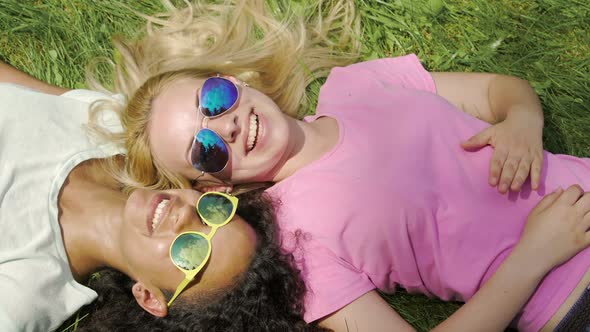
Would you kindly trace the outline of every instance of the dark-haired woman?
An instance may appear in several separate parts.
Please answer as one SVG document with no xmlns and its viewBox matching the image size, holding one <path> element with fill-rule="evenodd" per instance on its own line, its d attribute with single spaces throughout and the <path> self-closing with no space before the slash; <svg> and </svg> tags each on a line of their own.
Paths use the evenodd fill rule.
<svg viewBox="0 0 590 332">
<path fill-rule="evenodd" d="M 303 323 L 301 297 L 303 293 L 302 285 L 287 256 L 280 253 L 275 241 L 271 208 L 255 194 L 243 198 L 236 215 L 237 199 L 221 194 L 214 194 L 226 205 L 216 202 L 194 209 L 201 195 L 191 190 L 150 191 L 137 189 L 129 195 L 121 192 L 119 183 L 112 178 L 106 167 L 120 162 L 120 151 L 108 145 L 95 145 L 87 136 L 84 127 L 87 121 L 89 103 L 102 95 L 83 90 L 68 91 L 48 85 L 0 63 L 0 82 L 27 84 L 28 88 L 11 84 L 0 84 L 0 167 L 2 173 L 0 187 L 0 331 L 53 331 L 82 306 L 91 303 L 98 295 L 84 284 L 92 273 L 106 269 L 96 283 L 99 299 L 95 314 L 84 322 L 87 330 L 147 330 L 300 331 L 317 329 Z M 210 222 L 222 206 L 231 207 L 218 224 Z M 180 233 L 199 238 L 195 245 L 182 245 Z M 169 254 L 177 243 L 182 253 Z M 208 255 L 199 256 L 197 250 L 212 250 Z M 105 125 L 115 124 L 105 117 Z"/>
</svg>

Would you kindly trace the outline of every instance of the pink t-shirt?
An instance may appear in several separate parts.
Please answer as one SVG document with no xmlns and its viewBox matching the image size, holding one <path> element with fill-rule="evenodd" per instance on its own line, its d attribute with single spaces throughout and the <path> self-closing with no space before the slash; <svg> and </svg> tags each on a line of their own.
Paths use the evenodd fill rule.
<svg viewBox="0 0 590 332">
<path fill-rule="evenodd" d="M 376 60 L 333 69 L 321 90 L 316 115 L 305 119 L 311 122 L 319 116 L 330 116 L 338 121 L 340 131 L 338 144 L 329 153 L 267 190 L 279 201 L 278 216 L 284 248 L 293 250 L 307 286 L 305 319 L 310 322 L 331 314 L 374 288 L 392 293 L 398 285 L 408 290 L 447 300 L 467 301 L 494 272 L 517 243 L 529 213 L 546 192 L 577 183 L 590 190 L 590 160 L 545 152 L 541 187 L 538 193 L 531 190 L 528 181 L 520 192 L 502 195 L 487 183 L 492 149 L 487 147 L 475 152 L 465 152 L 459 143 L 490 125 L 459 110 L 437 94 L 432 77 L 422 66 L 414 54 L 402 57 Z M 590 265 L 590 250 L 587 249 L 547 275 L 515 321 L 521 331 L 537 331 L 545 324 L 577 284 Z"/>
</svg>

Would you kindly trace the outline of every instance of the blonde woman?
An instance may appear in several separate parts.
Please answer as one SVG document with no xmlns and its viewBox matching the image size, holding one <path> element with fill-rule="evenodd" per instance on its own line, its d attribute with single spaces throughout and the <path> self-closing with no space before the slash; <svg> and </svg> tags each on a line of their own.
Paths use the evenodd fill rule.
<svg viewBox="0 0 590 332">
<path fill-rule="evenodd" d="M 522 331 L 549 331 L 559 324 L 562 330 L 585 319 L 575 302 L 584 304 L 590 294 L 584 291 L 590 280 L 590 250 L 583 250 L 586 225 L 569 227 L 559 215 L 540 213 L 552 219 L 541 233 L 529 236 L 527 216 L 536 204 L 543 202 L 534 215 L 549 205 L 560 211 L 577 201 L 583 191 L 578 187 L 541 201 L 544 195 L 575 183 L 589 187 L 590 161 L 543 152 L 541 139 L 543 120 L 540 102 L 528 84 L 517 78 L 492 74 L 428 73 L 414 54 L 333 68 L 321 90 L 315 116 L 299 120 L 294 118 L 311 75 L 348 60 L 338 41 L 350 39 L 355 22 L 350 2 L 337 2 L 322 11 L 330 18 L 308 25 L 300 20 L 282 21 L 267 13 L 262 1 L 239 1 L 234 4 L 208 6 L 198 3 L 183 12 L 174 12 L 169 23 L 137 43 L 118 44 L 123 58 L 119 68 L 119 87 L 130 97 L 122 115 L 128 156 L 125 173 L 119 176 L 131 186 L 170 187 L 190 185 L 204 189 L 235 190 L 246 185 L 273 184 L 266 192 L 281 202 L 278 221 L 285 250 L 293 251 L 307 287 L 305 320 L 343 332 L 352 326 L 362 331 L 412 330 L 377 294 L 377 290 L 393 293 L 397 286 L 446 300 L 468 301 L 466 305 L 437 327 L 437 331 L 499 331 L 512 323 Z M 578 240 L 561 236 L 576 228 Z M 576 208 L 583 220 L 590 220 L 583 210 Z"/>
</svg>

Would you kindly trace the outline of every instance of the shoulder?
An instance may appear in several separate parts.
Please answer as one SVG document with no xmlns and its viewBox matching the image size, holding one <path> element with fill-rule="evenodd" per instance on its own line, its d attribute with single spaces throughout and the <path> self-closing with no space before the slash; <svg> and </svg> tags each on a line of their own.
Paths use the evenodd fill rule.
<svg viewBox="0 0 590 332">
<path fill-rule="evenodd" d="M 378 74 L 384 70 L 394 70 L 400 73 L 418 71 L 425 71 L 424 67 L 415 53 L 401 56 L 373 59 L 352 64 L 344 68 L 362 71 L 370 71 Z"/>
<path fill-rule="evenodd" d="M 357 87 L 364 82 L 370 80 L 379 82 L 383 84 L 415 89 L 424 90 L 431 92 L 436 92 L 434 83 L 430 74 L 424 67 L 417 56 L 413 54 L 403 56 L 377 59 L 357 63 L 344 67 L 337 67 L 332 70 L 325 85 L 333 85 L 346 84 Z"/>
<path fill-rule="evenodd" d="M 101 100 L 107 101 L 124 104 L 125 102 L 125 97 L 121 94 L 113 94 L 106 91 L 98 91 L 83 89 L 77 89 L 73 90 L 70 90 L 59 96 L 62 97 L 78 100 L 87 103 L 92 103 Z"/>
<path fill-rule="evenodd" d="M 328 315 L 344 307 L 366 293 L 376 288 L 367 275 L 344 260 L 325 247 L 321 246 L 306 246 L 303 244 L 304 247 L 302 256 L 295 255 L 298 267 L 301 271 L 301 275 L 307 290 L 304 298 L 305 308 L 305 313 L 304 317 L 307 322 L 312 322 Z M 313 241 L 313 239 L 305 239 L 309 241 Z"/>
</svg>

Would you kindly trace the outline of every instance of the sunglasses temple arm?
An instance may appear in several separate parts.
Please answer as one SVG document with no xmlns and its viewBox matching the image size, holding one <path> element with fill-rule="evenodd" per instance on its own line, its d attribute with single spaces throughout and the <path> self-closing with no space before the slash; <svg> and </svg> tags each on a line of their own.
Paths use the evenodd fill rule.
<svg viewBox="0 0 590 332">
<path fill-rule="evenodd" d="M 206 236 L 206 238 L 209 242 L 210 244 L 211 242 L 211 240 L 214 235 L 219 227 L 217 226 L 211 226 L 212 229 L 211 230 Z"/>
<path fill-rule="evenodd" d="M 170 307 L 173 302 L 186 287 L 189 283 L 191 280 L 192 279 L 185 278 L 179 285 L 175 293 L 168 303 L 167 306 Z"/>
</svg>

